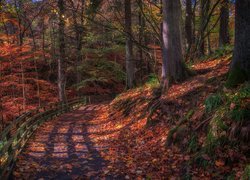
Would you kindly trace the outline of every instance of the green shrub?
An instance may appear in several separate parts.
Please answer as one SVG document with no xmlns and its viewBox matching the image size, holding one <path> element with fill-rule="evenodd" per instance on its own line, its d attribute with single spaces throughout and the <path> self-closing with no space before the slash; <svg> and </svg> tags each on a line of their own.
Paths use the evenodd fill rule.
<svg viewBox="0 0 250 180">
<path fill-rule="evenodd" d="M 159 85 L 159 80 L 156 74 L 150 74 L 148 77 L 146 84 L 146 85 L 151 87 L 155 87 Z"/>
<path fill-rule="evenodd" d="M 235 109 L 230 112 L 230 118 L 236 121 L 242 121 L 249 120 L 250 118 L 250 110 L 246 109 L 242 109 L 238 108 L 239 109 Z"/>
<path fill-rule="evenodd" d="M 231 45 L 227 45 L 225 46 L 220 48 L 216 50 L 215 51 L 213 55 L 215 58 L 221 57 L 226 55 L 232 53 L 233 49 L 233 46 Z"/>
<path fill-rule="evenodd" d="M 198 139 L 197 135 L 193 134 L 195 135 L 192 135 L 189 141 L 188 148 L 188 152 L 196 152 L 198 148 Z"/>
<path fill-rule="evenodd" d="M 83 88 L 90 84 L 94 85 L 107 84 L 117 82 L 124 82 L 125 80 L 125 73 L 122 69 L 121 65 L 113 61 L 106 60 L 104 59 L 99 59 L 101 60 L 96 60 L 86 61 L 80 66 L 78 67 L 78 71 L 83 73 L 82 76 L 83 77 L 82 81 L 77 84 L 73 85 L 78 89 Z"/>
<path fill-rule="evenodd" d="M 207 113 L 208 112 L 210 112 L 214 110 L 220 106 L 223 102 L 222 97 L 220 94 L 214 94 L 216 95 L 212 95 L 208 97 L 205 101 L 205 105 Z"/>
</svg>

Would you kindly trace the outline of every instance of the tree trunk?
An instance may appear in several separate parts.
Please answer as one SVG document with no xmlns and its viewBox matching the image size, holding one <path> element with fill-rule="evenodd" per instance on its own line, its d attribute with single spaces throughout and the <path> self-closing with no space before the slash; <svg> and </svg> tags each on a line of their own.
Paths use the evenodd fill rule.
<svg viewBox="0 0 250 180">
<path fill-rule="evenodd" d="M 198 49 L 199 53 L 198 55 L 199 57 L 205 55 L 205 43 L 204 34 L 206 30 L 207 26 L 208 16 L 207 18 L 210 4 L 210 0 L 201 0 L 200 15 L 201 13 L 200 29 L 198 43 Z"/>
<path fill-rule="evenodd" d="M 220 16 L 220 22 L 219 39 L 219 46 L 221 47 L 225 46 L 225 45 L 230 43 L 229 32 L 229 0 L 223 0 L 222 5 L 221 3 Z"/>
<path fill-rule="evenodd" d="M 125 0 L 125 23 L 126 41 L 126 85 L 127 89 L 130 89 L 134 87 L 135 85 L 135 62 L 133 58 L 133 45 L 131 37 L 132 35 L 132 30 L 131 9 L 131 0 Z"/>
<path fill-rule="evenodd" d="M 144 69 L 145 71 L 145 66 L 147 65 L 144 58 L 143 47 L 144 44 L 145 46 L 145 40 L 144 42 L 145 35 L 144 30 L 145 32 L 145 20 L 142 13 L 143 9 L 143 2 L 142 0 L 138 0 L 140 1 L 138 2 L 140 7 L 141 7 L 138 13 L 139 13 L 138 15 L 139 31 L 139 38 L 138 36 L 139 42 L 139 46 L 140 44 L 139 51 L 139 62 L 138 66 L 139 65 L 141 69 L 140 70 L 140 81 L 142 81 L 143 77 L 144 73 L 145 75 Z M 149 73 L 148 69 L 146 72 L 147 73 Z"/>
<path fill-rule="evenodd" d="M 231 65 L 229 73 L 229 77 L 227 83 L 228 86 L 236 86 L 236 85 L 244 82 L 245 81 L 250 79 L 250 26 L 250 15 L 249 11 L 250 7 L 250 1 L 248 0 L 237 0 L 235 9 L 236 13 L 235 18 L 235 43 L 233 55 L 233 59 Z"/>
<path fill-rule="evenodd" d="M 183 54 L 181 44 L 181 31 L 180 27 L 181 17 L 181 5 L 179 0 L 163 0 L 163 24 L 162 37 L 163 41 L 162 50 L 163 57 L 162 74 L 162 79 L 163 91 L 167 90 L 169 87 L 169 82 L 174 81 L 178 81 L 182 80 L 187 76 L 187 72 L 183 62 Z"/>
<path fill-rule="evenodd" d="M 193 36 L 192 21 L 192 16 L 193 18 L 192 11 L 192 0 L 186 0 L 186 13 L 185 26 L 186 36 L 187 44 L 187 48 L 190 50 L 191 47 L 193 42 Z"/>
<path fill-rule="evenodd" d="M 74 25 L 75 36 L 76 48 L 76 54 L 77 58 L 75 68 L 76 66 L 76 82 L 78 85 L 81 81 L 81 73 L 79 69 L 79 68 L 81 64 L 82 58 L 84 56 L 82 56 L 83 32 L 84 17 L 83 17 L 85 1 L 83 0 L 82 0 L 81 4 L 80 15 L 80 22 L 77 21 L 77 8 L 73 8 L 72 12 Z M 77 93 L 79 97 L 80 95 L 79 89 Z M 72 6 L 74 6 L 73 1 L 70 2 L 72 2 Z"/>
<path fill-rule="evenodd" d="M 64 16 L 65 9 L 64 4 L 64 0 L 58 0 L 59 18 L 59 28 L 58 32 L 59 40 L 59 50 L 58 67 L 58 81 L 59 99 L 60 101 L 65 102 L 66 98 L 65 97 L 65 72 L 64 68 L 65 58 L 65 46 L 64 31 L 65 27 Z"/>
</svg>

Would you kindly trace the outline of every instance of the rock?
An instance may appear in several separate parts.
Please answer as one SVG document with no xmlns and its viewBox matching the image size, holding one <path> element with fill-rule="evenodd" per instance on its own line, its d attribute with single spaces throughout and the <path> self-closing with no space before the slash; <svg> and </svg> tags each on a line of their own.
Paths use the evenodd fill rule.
<svg viewBox="0 0 250 180">
<path fill-rule="evenodd" d="M 232 110 L 236 107 L 235 103 L 231 103 L 230 106 L 230 110 Z"/>
<path fill-rule="evenodd" d="M 129 175 L 127 175 L 126 174 L 125 179 L 129 180 L 127 179 L 130 179 Z"/>
<path fill-rule="evenodd" d="M 104 173 L 106 176 L 109 172 L 109 170 L 105 170 Z"/>
<path fill-rule="evenodd" d="M 140 175 L 144 172 L 141 170 L 137 170 L 136 173 L 138 175 Z"/>
</svg>

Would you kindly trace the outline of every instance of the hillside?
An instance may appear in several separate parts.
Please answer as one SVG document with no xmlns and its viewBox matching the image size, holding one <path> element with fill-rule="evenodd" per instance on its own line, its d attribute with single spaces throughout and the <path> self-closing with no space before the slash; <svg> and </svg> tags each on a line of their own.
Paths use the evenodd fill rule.
<svg viewBox="0 0 250 180">
<path fill-rule="evenodd" d="M 203 62 L 192 66 L 192 67 L 197 74 L 181 84 L 177 84 L 171 87 L 168 94 L 158 99 L 154 99 L 154 89 L 157 85 L 157 81 L 151 81 L 143 87 L 128 91 L 121 94 L 107 106 L 107 112 L 100 115 L 100 119 L 94 123 L 99 124 L 97 131 L 103 134 L 103 139 L 108 139 L 110 148 L 109 153 L 104 155 L 104 158 L 112 163 L 107 172 L 122 172 L 132 179 L 141 177 L 152 179 L 158 179 L 162 177 L 202 178 L 213 179 L 223 179 L 231 177 L 238 179 L 245 173 L 249 173 L 249 147 L 247 143 L 249 140 L 249 136 L 242 143 L 228 138 L 232 127 L 234 119 L 222 119 L 223 126 L 229 126 L 221 132 L 221 125 L 216 126 L 218 133 L 223 133 L 222 137 L 215 139 L 209 134 L 212 126 L 214 110 L 210 112 L 206 109 L 210 107 L 206 102 L 208 98 L 219 92 L 236 96 L 237 89 L 231 91 L 226 89 L 224 85 L 231 55 L 222 58 Z M 241 102 L 249 114 L 249 85 L 246 85 L 246 93 Z M 250 118 L 248 114 L 245 118 Z"/>
</svg>

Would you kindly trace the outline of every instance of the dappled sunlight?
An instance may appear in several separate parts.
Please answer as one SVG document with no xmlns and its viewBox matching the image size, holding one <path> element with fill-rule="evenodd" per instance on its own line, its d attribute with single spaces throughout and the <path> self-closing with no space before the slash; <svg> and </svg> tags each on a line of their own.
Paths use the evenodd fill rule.
<svg viewBox="0 0 250 180">
<path fill-rule="evenodd" d="M 57 153 L 52 153 L 52 157 L 57 158 L 68 158 L 68 156 L 69 158 L 68 153 L 62 152 L 55 152 Z"/>
<path fill-rule="evenodd" d="M 84 142 L 85 141 L 83 136 L 81 135 L 72 135 L 72 138 L 73 142 L 80 143 L 80 142 Z"/>
<path fill-rule="evenodd" d="M 119 130 L 124 127 L 122 125 L 118 125 L 108 130 L 106 126 L 108 122 L 106 118 L 108 115 L 104 110 L 104 106 L 96 107 L 98 106 L 88 106 L 75 111 L 76 115 L 73 113 L 68 113 L 59 117 L 54 120 L 46 122 L 36 131 L 34 136 L 33 136 L 23 152 L 19 157 L 14 174 L 24 174 L 28 173 L 33 175 L 38 178 L 40 173 L 47 174 L 53 178 L 53 174 L 49 174 L 54 170 L 62 173 L 65 168 L 69 174 L 74 171 L 79 175 L 83 173 L 89 177 L 99 175 L 105 171 L 104 165 L 107 163 L 105 159 L 107 148 L 108 150 L 107 142 L 114 138 L 114 134 L 118 135 Z M 24 169 L 22 168 L 21 164 L 25 164 L 30 168 Z M 87 122 L 91 125 L 86 126 Z M 32 166 L 35 162 L 36 166 Z M 88 112 L 92 110 L 92 113 Z"/>
<path fill-rule="evenodd" d="M 46 147 L 44 143 L 40 143 L 35 141 L 33 142 L 31 142 L 33 143 L 29 145 L 29 148 L 32 150 L 30 151 L 39 152 L 44 152 L 45 151 L 45 147 Z"/>
<path fill-rule="evenodd" d="M 88 150 L 87 146 L 85 144 L 81 143 L 76 143 L 74 147 L 76 152 L 87 152 Z"/>
<path fill-rule="evenodd" d="M 54 152 L 57 153 L 57 152 L 60 153 L 67 152 L 68 150 L 67 144 L 63 143 L 54 143 Z"/>
<path fill-rule="evenodd" d="M 45 152 L 29 152 L 28 155 L 35 158 L 41 158 L 45 156 Z"/>
<path fill-rule="evenodd" d="M 64 127 L 60 127 L 58 130 L 58 134 L 59 133 L 63 134 L 68 132 L 69 128 L 69 126 L 62 126 Z"/>
</svg>

